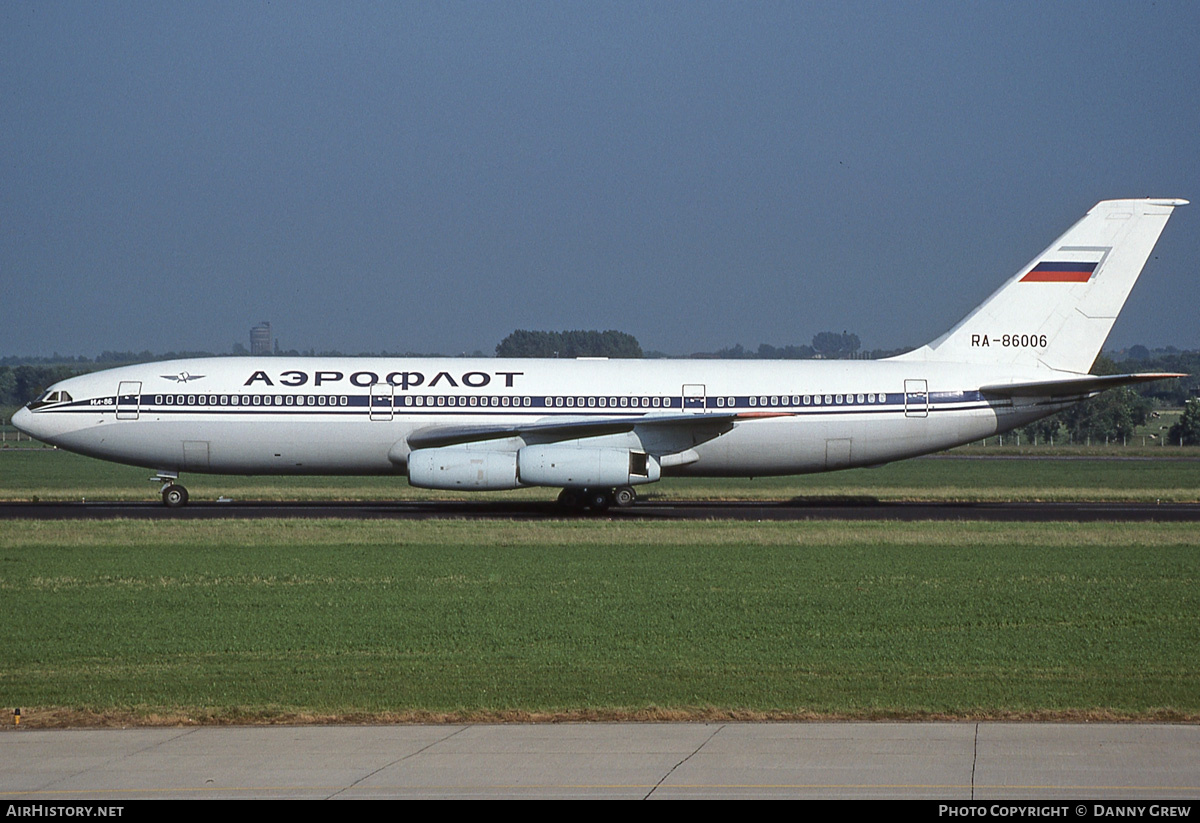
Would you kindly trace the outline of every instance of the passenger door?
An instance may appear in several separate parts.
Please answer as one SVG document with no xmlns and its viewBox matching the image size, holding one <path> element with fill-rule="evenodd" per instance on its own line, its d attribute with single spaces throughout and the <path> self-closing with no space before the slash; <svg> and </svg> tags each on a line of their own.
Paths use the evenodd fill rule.
<svg viewBox="0 0 1200 823">
<path fill-rule="evenodd" d="M 116 420 L 135 420 L 139 419 L 141 381 L 120 381 L 117 395 Z"/>
</svg>

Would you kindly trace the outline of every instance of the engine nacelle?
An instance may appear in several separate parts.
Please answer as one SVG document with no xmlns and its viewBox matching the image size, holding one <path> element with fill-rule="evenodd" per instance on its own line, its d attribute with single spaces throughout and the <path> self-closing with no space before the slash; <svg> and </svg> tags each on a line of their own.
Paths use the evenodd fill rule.
<svg viewBox="0 0 1200 823">
<path fill-rule="evenodd" d="M 409 483 L 415 487 L 448 490 L 462 489 L 483 490 L 518 489 L 522 484 L 517 478 L 517 453 L 492 452 L 456 447 L 417 449 L 409 454 L 407 461 Z"/>
<path fill-rule="evenodd" d="M 658 462 L 644 452 L 621 449 L 593 449 L 551 445 L 532 445 L 518 450 L 517 459 L 520 482 L 527 485 L 573 487 L 612 487 L 650 483 L 660 479 L 661 471 Z"/>
</svg>

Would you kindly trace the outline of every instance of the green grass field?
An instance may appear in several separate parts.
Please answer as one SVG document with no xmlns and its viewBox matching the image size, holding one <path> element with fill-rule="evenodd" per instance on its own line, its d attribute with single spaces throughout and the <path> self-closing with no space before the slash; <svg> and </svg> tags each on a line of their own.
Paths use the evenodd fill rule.
<svg viewBox="0 0 1200 823">
<path fill-rule="evenodd" d="M 798 498 L 874 498 L 887 501 L 996 501 L 1003 500 L 1200 502 L 1200 459 L 966 459 L 942 457 L 905 461 L 878 468 L 793 477 L 745 479 L 670 479 L 638 489 L 642 497 L 664 500 L 784 500 Z M 158 486 L 147 481 L 150 470 L 117 465 L 51 449 L 0 451 L 0 500 L 76 501 L 81 500 L 157 500 Z M 534 489 L 482 494 L 427 491 L 411 488 L 403 477 L 242 477 L 187 474 L 183 479 L 194 500 L 214 500 L 223 495 L 238 500 L 361 500 L 496 499 L 554 500 L 557 489 Z"/>
<path fill-rule="evenodd" d="M 645 523 L 588 519 L 537 523 L 372 521 L 0 522 L 0 607 L 8 640 L 0 654 L 0 704 L 23 708 L 26 725 L 118 723 L 357 721 L 572 718 L 925 718 L 1200 719 L 1200 540 L 1193 524 Z M 1200 500 L 1200 462 L 1194 460 L 996 459 L 938 458 L 826 475 L 748 480 L 668 480 L 641 491 L 659 499 L 875 498 L 882 500 Z M 47 449 L 0 451 L 0 500 L 157 499 L 147 472 Z M 245 478 L 187 475 L 193 498 L 394 500 L 451 496 L 412 489 L 400 478 Z M 502 496 L 550 500 L 555 490 L 531 488 Z"/>
<path fill-rule="evenodd" d="M 1200 548 L 1194 526 L 1169 524 L 623 523 L 590 520 L 546 522 L 146 521 L 0 523 L 0 583 L 6 639 L 0 658 L 0 703 L 24 709 L 26 725 L 90 722 L 267 722 L 303 719 L 405 720 L 576 717 L 732 717 L 1200 719 Z"/>
</svg>

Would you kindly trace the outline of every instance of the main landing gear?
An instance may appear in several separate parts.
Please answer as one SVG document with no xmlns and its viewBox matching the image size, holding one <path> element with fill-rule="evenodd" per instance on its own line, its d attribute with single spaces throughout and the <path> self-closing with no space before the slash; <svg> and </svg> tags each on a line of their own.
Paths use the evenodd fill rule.
<svg viewBox="0 0 1200 823">
<path fill-rule="evenodd" d="M 169 472 L 161 472 L 148 479 L 162 484 L 161 493 L 163 504 L 170 508 L 178 508 L 186 505 L 189 498 L 187 488 L 177 483 L 178 474 Z"/>
<path fill-rule="evenodd" d="M 564 488 L 560 494 L 557 502 L 561 507 L 578 511 L 586 510 L 597 513 L 605 512 L 610 506 L 627 507 L 632 506 L 636 499 L 636 491 L 629 485 L 615 488 Z"/>
</svg>

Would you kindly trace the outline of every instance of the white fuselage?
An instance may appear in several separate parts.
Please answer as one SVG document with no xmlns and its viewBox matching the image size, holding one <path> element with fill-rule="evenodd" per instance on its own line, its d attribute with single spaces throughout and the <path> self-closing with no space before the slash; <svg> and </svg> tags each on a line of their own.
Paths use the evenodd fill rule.
<svg viewBox="0 0 1200 823">
<path fill-rule="evenodd" d="M 661 460 L 664 473 L 718 476 L 796 474 L 878 464 L 952 447 L 1022 425 L 1068 405 L 1059 398 L 1038 402 L 981 396 L 980 386 L 1022 379 L 1012 368 L 922 362 L 866 361 L 581 360 L 231 357 L 141 364 L 80 376 L 55 385 L 72 399 L 22 410 L 13 422 L 39 439 L 74 452 L 163 471 L 244 474 L 404 474 L 411 434 L 442 427 L 620 419 L 645 420 L 666 415 L 746 414 L 722 434 L 704 440 L 684 432 L 644 429 L 586 438 L 589 446 L 642 450 Z M 516 450 L 527 443 L 521 436 L 479 443 L 486 450 Z"/>
</svg>

